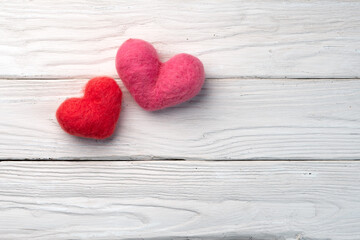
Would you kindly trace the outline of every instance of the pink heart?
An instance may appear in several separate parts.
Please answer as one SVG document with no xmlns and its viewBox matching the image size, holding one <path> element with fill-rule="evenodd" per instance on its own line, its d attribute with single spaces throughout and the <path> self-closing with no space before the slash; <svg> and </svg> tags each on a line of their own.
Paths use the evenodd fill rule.
<svg viewBox="0 0 360 240">
<path fill-rule="evenodd" d="M 130 39 L 122 44 L 117 53 L 116 60 L 116 68 L 119 76 L 137 103 L 146 110 L 153 111 L 176 105 L 192 98 L 200 91 L 205 79 L 204 69 L 203 65 L 199 59 L 186 53 L 179 54 L 173 57 L 165 63 L 160 62 L 156 51 L 152 45 L 145 41 L 137 39 Z"/>
</svg>

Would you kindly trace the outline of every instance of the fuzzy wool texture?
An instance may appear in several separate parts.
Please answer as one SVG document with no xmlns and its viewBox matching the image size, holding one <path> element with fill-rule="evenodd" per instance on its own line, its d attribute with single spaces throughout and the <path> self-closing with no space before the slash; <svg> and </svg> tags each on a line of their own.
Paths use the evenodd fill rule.
<svg viewBox="0 0 360 240">
<path fill-rule="evenodd" d="M 155 48 L 149 43 L 143 40 L 137 39 L 130 39 L 122 44 L 117 53 L 116 58 L 116 68 L 119 76 L 126 87 L 139 105 L 146 110 L 153 111 L 163 109 L 187 101 L 199 93 L 204 82 L 205 78 L 204 67 L 199 59 L 191 55 L 183 53 L 173 57 L 165 63 L 160 62 Z"/>
<path fill-rule="evenodd" d="M 63 130 L 72 135 L 81 137 L 97 139 L 104 139 L 110 137 L 114 132 L 119 116 L 121 110 L 122 94 L 121 90 L 115 80 L 109 77 L 101 76 L 103 77 L 96 77 L 88 81 L 84 90 L 84 96 L 81 98 L 71 98 L 64 101 L 57 110 L 56 115 L 58 121 Z"/>
</svg>

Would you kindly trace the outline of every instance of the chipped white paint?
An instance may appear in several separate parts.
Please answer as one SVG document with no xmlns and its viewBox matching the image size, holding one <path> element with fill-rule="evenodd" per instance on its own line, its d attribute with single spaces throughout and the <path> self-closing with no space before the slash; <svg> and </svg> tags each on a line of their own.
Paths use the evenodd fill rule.
<svg viewBox="0 0 360 240">
<path fill-rule="evenodd" d="M 207 80 L 201 94 L 189 102 L 160 112 L 146 112 L 137 105 L 122 85 L 124 92 L 123 108 L 116 132 L 110 140 L 98 141 L 73 137 L 62 131 L 55 118 L 55 112 L 60 103 L 69 97 L 81 95 L 80 90 L 87 80 L 0 80 L 0 107 L 1 111 L 0 122 L 0 158 L 29 159 L 144 159 L 252 160 L 261 159 L 331 159 L 335 160 L 360 159 L 360 80 L 289 80 L 251 79 Z"/>
<path fill-rule="evenodd" d="M 128 38 L 140 38 L 153 42 L 164 60 L 177 53 L 186 52 L 198 56 L 204 63 L 208 78 L 258 77 L 273 78 L 295 77 L 308 78 L 354 78 L 360 76 L 360 2 L 332 0 L 321 1 L 239 0 L 169 1 L 159 0 L 148 1 L 144 0 L 136 1 L 107 0 L 97 1 L 67 0 L 58 1 L 46 0 L 23 1 L 0 1 L 0 74 L 4 77 L 64 77 L 104 75 L 116 76 L 114 61 L 117 48 Z"/>
<path fill-rule="evenodd" d="M 188 239 L 267 240 L 293 240 L 297 239 L 316 240 L 358 240 L 360 235 L 360 223 L 359 219 L 360 205 L 360 162 L 201 162 L 197 161 L 183 162 L 55 162 L 29 162 L 0 162 L 0 239 L 35 239 L 39 240 L 52 239 L 115 239 Z"/>
</svg>

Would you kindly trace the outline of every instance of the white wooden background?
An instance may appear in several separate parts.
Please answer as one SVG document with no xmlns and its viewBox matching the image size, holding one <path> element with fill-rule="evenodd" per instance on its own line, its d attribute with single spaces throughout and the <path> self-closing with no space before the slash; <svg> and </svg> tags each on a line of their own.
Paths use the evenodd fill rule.
<svg viewBox="0 0 360 240">
<path fill-rule="evenodd" d="M 360 152 L 360 23 L 360 1 L 350 0 L 277 0 L 145 1 L 95 0 L 91 1 L 9 0 L 0 2 L 0 160 L 0 216 L 0 240 L 17 239 L 156 239 L 317 240 L 360 240 Z M 198 56 L 204 63 L 207 76 L 205 86 L 199 95 L 187 103 L 155 113 L 145 112 L 136 105 L 117 77 L 114 65 L 116 50 L 127 38 L 140 38 L 153 43 L 164 62 L 176 53 L 185 52 Z M 116 78 L 124 92 L 123 108 L 116 133 L 109 140 L 97 141 L 69 136 L 60 129 L 54 115 L 59 104 L 67 98 L 81 95 L 81 89 L 88 79 L 98 75 L 108 75 Z M 85 159 L 94 161 L 59 161 Z M 124 161 L 97 161 L 93 160 L 128 160 Z"/>
</svg>

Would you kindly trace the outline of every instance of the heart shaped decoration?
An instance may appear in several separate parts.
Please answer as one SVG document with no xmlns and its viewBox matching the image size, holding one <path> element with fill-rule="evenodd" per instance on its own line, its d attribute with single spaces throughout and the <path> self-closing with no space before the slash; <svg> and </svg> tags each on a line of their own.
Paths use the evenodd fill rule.
<svg viewBox="0 0 360 240">
<path fill-rule="evenodd" d="M 128 39 L 119 49 L 116 58 L 116 68 L 119 76 L 137 103 L 146 110 L 153 111 L 176 105 L 188 100 L 198 94 L 204 82 L 205 78 L 204 69 L 203 65 L 199 59 L 188 54 L 179 54 L 164 63 L 160 62 L 156 51 L 152 45 L 145 41 L 137 39 Z"/>
<path fill-rule="evenodd" d="M 84 96 L 81 98 L 71 98 L 64 101 L 57 110 L 56 115 L 58 121 L 63 130 L 72 135 L 88 138 L 103 139 L 111 136 L 115 129 L 121 109 L 122 93 L 118 85 L 113 78 L 106 77 L 95 77 L 87 82 L 84 92 Z"/>
</svg>

